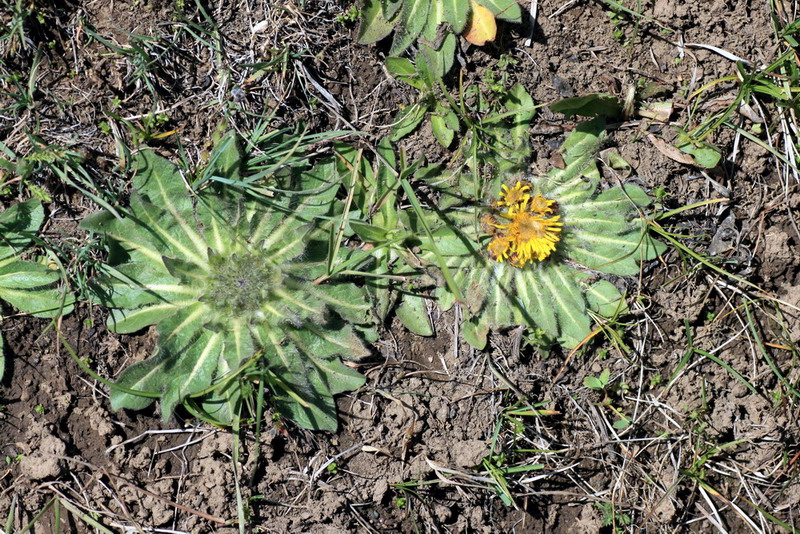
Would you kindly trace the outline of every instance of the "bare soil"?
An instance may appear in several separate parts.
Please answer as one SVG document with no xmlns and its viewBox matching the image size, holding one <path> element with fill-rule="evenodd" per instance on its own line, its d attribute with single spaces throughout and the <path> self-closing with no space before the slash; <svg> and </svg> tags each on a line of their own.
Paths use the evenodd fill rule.
<svg viewBox="0 0 800 534">
<path fill-rule="evenodd" d="M 114 532 L 237 532 L 237 485 L 251 532 L 450 532 L 780 532 L 784 529 L 758 515 L 757 506 L 796 528 L 800 495 L 796 462 L 800 437 L 797 404 L 772 368 L 779 369 L 787 384 L 798 385 L 798 354 L 788 344 L 800 341 L 800 236 L 795 215 L 800 198 L 797 182 L 782 175 L 769 152 L 722 127 L 708 140 L 723 149 L 723 164 L 707 172 L 664 156 L 649 136 L 674 137 L 671 124 L 633 120 L 612 127 L 601 159 L 615 151 L 632 165 L 628 175 L 602 164 L 606 186 L 630 179 L 661 195 L 659 209 L 670 209 L 718 197 L 727 201 L 686 211 L 671 219 L 692 249 L 726 257 L 724 269 L 761 287 L 761 293 L 703 268 L 673 247 L 638 278 L 620 279 L 634 303 L 624 334 L 628 355 L 603 342 L 576 355 L 519 344 L 519 330 L 492 333 L 488 350 L 479 353 L 459 339 L 456 313 L 430 308 L 437 335 L 419 338 L 391 320 L 384 326 L 374 360 L 361 366 L 368 384 L 338 400 L 342 421 L 338 434 L 308 432 L 276 419 L 256 444 L 251 426 L 236 436 L 180 415 L 164 424 L 157 411 L 111 412 L 106 387 L 79 368 L 56 333 L 99 375 L 111 378 L 152 351 L 154 332 L 123 336 L 106 331 L 103 310 L 85 304 L 45 333 L 46 321 L 9 315 L 2 320 L 8 366 L 0 395 L 0 445 L 6 464 L 0 478 L 0 525 L 11 510 L 16 533 L 55 497 L 70 503 Z M 273 113 L 273 128 L 306 124 L 311 132 L 351 128 L 378 136 L 387 133 L 397 109 L 414 101 L 417 92 L 390 77 L 382 66 L 387 44 L 357 45 L 355 23 L 346 19 L 351 2 L 203 4 L 223 39 L 224 54 L 198 45 L 180 16 L 210 27 L 195 3 L 78 1 L 37 5 L 44 20 L 29 19 L 29 48 L 8 56 L 6 69 L 29 70 L 37 44 L 42 46 L 35 106 L 16 121 L 0 116 L 0 139 L 19 154 L 31 148 L 25 131 L 35 131 L 41 142 L 74 147 L 103 184 L 125 191 L 125 177 L 118 174 L 118 139 L 130 141 L 119 118 L 138 123 L 155 108 L 165 113 L 156 130 L 176 133 L 151 140 L 168 155 L 200 162 L 220 121 L 247 133 L 266 109 Z M 492 69 L 523 85 L 538 104 L 600 91 L 624 96 L 631 87 L 658 86 L 658 101 L 674 101 L 673 124 L 690 124 L 728 102 L 736 92 L 735 82 L 717 84 L 690 120 L 691 94 L 710 82 L 735 73 L 735 63 L 712 50 L 678 43 L 710 44 L 759 65 L 776 57 L 768 3 L 747 0 L 690 2 L 643 1 L 641 13 L 658 21 L 625 18 L 616 25 L 601 2 L 538 3 L 536 24 L 500 25 L 498 41 L 483 48 L 462 45 L 463 85 L 480 85 Z M 95 208 L 50 175 L 36 177 L 52 196 L 47 234 L 86 242 L 75 223 Z M 575 121 L 541 107 L 532 128 L 531 174 L 542 174 Z M 92 39 L 88 29 L 123 47 L 132 45 L 131 34 L 158 36 L 159 67 L 138 75 L 134 60 Z M 401 142 L 411 157 L 448 164 L 454 152 L 438 146 L 427 125 Z M 61 510 L 59 527 L 52 507 L 35 524 L 33 532 L 94 532 L 74 511 Z M 505 502 L 485 463 L 503 452 L 507 465 L 541 465 L 527 473 L 509 475 L 511 502 Z M 584 377 L 597 375 L 608 368 L 617 387 L 606 395 L 584 387 Z M 548 414 L 509 417 L 508 408 L 541 402 Z M 252 81 L 253 63 L 271 60 L 289 51 L 275 69 Z M 637 421 L 625 430 L 612 428 L 616 409 Z M 691 346 L 713 357 L 692 352 L 672 383 L 671 379 Z M 758 392 L 750 391 L 729 369 L 746 376 Z M 3 208 L 15 200 L 13 193 L 2 197 Z"/>
</svg>

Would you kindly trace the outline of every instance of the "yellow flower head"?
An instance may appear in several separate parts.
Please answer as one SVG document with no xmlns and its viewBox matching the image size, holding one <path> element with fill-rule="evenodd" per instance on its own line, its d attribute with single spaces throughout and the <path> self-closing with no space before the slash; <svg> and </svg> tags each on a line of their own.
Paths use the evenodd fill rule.
<svg viewBox="0 0 800 534">
<path fill-rule="evenodd" d="M 531 184 L 527 181 L 517 181 L 515 185 L 511 188 L 504 184 L 501 186 L 502 190 L 500 194 L 501 198 L 493 204 L 498 208 L 506 206 L 511 208 L 528 200 L 530 197 Z"/>
<path fill-rule="evenodd" d="M 491 240 L 487 247 L 487 249 L 489 256 L 499 262 L 508 260 L 510 253 L 511 255 L 513 242 L 512 238 L 505 236 L 498 236 Z"/>
<path fill-rule="evenodd" d="M 547 199 L 538 194 L 531 198 L 527 207 L 530 212 L 543 214 L 552 214 L 554 211 L 553 206 L 556 201 Z"/>
<path fill-rule="evenodd" d="M 557 208 L 556 202 L 538 194 L 530 196 L 531 186 L 529 182 L 518 181 L 511 189 L 504 185 L 500 200 L 494 203 L 495 207 L 508 206 L 508 212 L 498 214 L 508 222 L 500 224 L 493 215 L 487 216 L 482 220 L 493 237 L 487 246 L 488 256 L 499 262 L 507 261 L 515 267 L 524 267 L 528 262 L 543 261 L 555 251 L 563 225 L 559 215 L 555 215 Z"/>
<path fill-rule="evenodd" d="M 513 250 L 517 255 L 520 266 L 524 266 L 527 262 L 535 260 L 542 261 L 555 251 L 556 245 L 560 238 L 560 234 L 563 223 L 559 222 L 560 216 L 546 218 L 540 215 L 523 211 L 512 215 L 512 220 L 507 229 L 507 235 L 512 241 Z"/>
</svg>

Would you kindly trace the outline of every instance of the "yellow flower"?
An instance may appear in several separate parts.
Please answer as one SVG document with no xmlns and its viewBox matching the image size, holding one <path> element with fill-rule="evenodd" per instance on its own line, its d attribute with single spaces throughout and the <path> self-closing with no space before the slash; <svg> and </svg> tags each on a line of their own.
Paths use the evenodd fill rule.
<svg viewBox="0 0 800 534">
<path fill-rule="evenodd" d="M 512 238 L 505 236 L 497 236 L 492 239 L 488 245 L 487 249 L 489 256 L 499 262 L 506 261 L 511 253 L 512 243 Z"/>
<path fill-rule="evenodd" d="M 538 194 L 531 199 L 527 209 L 531 212 L 538 213 L 543 215 L 553 213 L 554 211 L 552 207 L 556 201 L 547 199 Z"/>
<path fill-rule="evenodd" d="M 531 186 L 530 182 L 524 181 L 517 181 L 515 185 L 511 188 L 504 184 L 501 186 L 503 190 L 500 194 L 501 198 L 494 203 L 495 207 L 502 207 L 504 206 L 513 207 L 530 199 L 530 194 Z"/>
<path fill-rule="evenodd" d="M 493 259 L 499 262 L 507 261 L 515 267 L 524 267 L 528 262 L 543 261 L 555 251 L 563 225 L 559 215 L 555 215 L 557 208 L 556 202 L 538 194 L 530 196 L 531 186 L 529 182 L 518 181 L 511 189 L 504 185 L 500 200 L 494 203 L 495 207 L 507 206 L 509 211 L 498 215 L 508 221 L 501 224 L 494 215 L 485 216 L 482 220 L 485 230 L 493 236 L 487 247 L 487 253 Z"/>
<path fill-rule="evenodd" d="M 559 240 L 563 223 L 559 222 L 560 216 L 548 218 L 525 211 L 511 214 L 511 223 L 507 225 L 507 236 L 513 241 L 511 246 L 517 257 L 517 262 L 522 266 L 533 260 L 542 261 L 555 251 L 556 244 Z"/>
</svg>

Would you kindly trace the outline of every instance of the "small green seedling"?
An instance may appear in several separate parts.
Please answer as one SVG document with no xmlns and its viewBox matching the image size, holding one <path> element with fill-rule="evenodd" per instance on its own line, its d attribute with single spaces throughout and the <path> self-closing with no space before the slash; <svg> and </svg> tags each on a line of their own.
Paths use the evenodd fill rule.
<svg viewBox="0 0 800 534">
<path fill-rule="evenodd" d="M 609 369 L 604 369 L 598 377 L 590 376 L 586 376 L 584 379 L 584 385 L 589 388 L 598 391 L 606 390 L 605 389 L 608 384 L 610 376 L 610 373 Z"/>
<path fill-rule="evenodd" d="M 354 22 L 359 19 L 361 15 L 361 11 L 358 6 L 354 4 L 345 12 L 341 13 L 335 17 L 336 22 L 340 24 L 345 24 Z"/>
<path fill-rule="evenodd" d="M 632 524 L 632 519 L 630 515 L 621 511 L 611 503 L 604 502 L 595 504 L 602 514 L 603 515 L 602 524 L 605 527 L 613 526 L 615 529 L 615 533 L 621 533 L 625 532 L 624 527 L 628 526 Z"/>
</svg>

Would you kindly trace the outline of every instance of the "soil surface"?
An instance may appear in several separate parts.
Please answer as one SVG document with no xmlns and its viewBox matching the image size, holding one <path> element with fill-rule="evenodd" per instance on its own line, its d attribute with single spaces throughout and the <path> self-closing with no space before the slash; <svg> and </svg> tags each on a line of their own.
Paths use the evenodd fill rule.
<svg viewBox="0 0 800 534">
<path fill-rule="evenodd" d="M 153 351 L 155 331 L 116 336 L 105 328 L 104 310 L 84 303 L 55 326 L 2 309 L 7 370 L 0 391 L 0 445 L 6 464 L 0 477 L 0 527 L 11 512 L 12 531 L 61 532 L 115 532 L 237 532 L 240 518 L 251 532 L 297 533 L 392 532 L 480 533 L 653 532 L 781 532 L 799 528 L 798 405 L 800 318 L 800 232 L 797 224 L 798 182 L 767 149 L 722 126 L 706 140 L 722 149 L 722 164 L 708 170 L 675 159 L 664 148 L 681 125 L 688 129 L 731 102 L 737 92 L 735 55 L 757 66 L 775 60 L 776 44 L 768 2 L 715 0 L 695 2 L 643 1 L 639 17 L 612 14 L 602 1 L 539 2 L 535 21 L 500 25 L 496 42 L 480 48 L 462 41 L 448 85 L 485 88 L 488 72 L 525 87 L 538 105 L 596 92 L 624 95 L 648 87 L 652 101 L 674 103 L 667 122 L 636 118 L 612 126 L 600 156 L 605 187 L 624 179 L 645 186 L 665 211 L 713 199 L 725 200 L 680 212 L 668 221 L 684 246 L 722 260 L 717 263 L 748 286 L 699 264 L 688 252 L 672 246 L 638 276 L 614 281 L 627 290 L 632 311 L 621 330 L 625 348 L 604 340 L 574 354 L 526 345 L 519 329 L 492 333 L 486 351 L 476 351 L 459 338 L 457 308 L 447 314 L 430 305 L 435 336 L 417 337 L 391 318 L 384 326 L 372 360 L 360 366 L 368 381 L 361 390 L 337 398 L 342 422 L 337 434 L 305 431 L 276 418 L 257 440 L 252 426 L 237 434 L 207 426 L 181 412 L 165 424 L 156 410 L 112 412 L 106 387 L 81 368 L 69 354 L 68 347 L 96 373 L 109 379 Z M 26 154 L 34 143 L 57 144 L 80 153 L 100 187 L 114 189 L 124 202 L 128 184 L 121 170 L 122 144 L 136 142 L 126 124 L 134 124 L 166 156 L 201 162 L 220 123 L 247 133 L 267 114 L 271 129 L 304 125 L 311 132 L 352 129 L 377 137 L 389 131 L 397 110 L 414 102 L 418 93 L 384 69 L 387 42 L 359 46 L 351 2 L 126 2 L 77 0 L 39 4 L 25 23 L 25 40 L 3 43 L 6 72 L 36 72 L 34 104 L 19 115 L 0 116 L 0 139 L 17 154 Z M 44 235 L 80 250 L 89 240 L 76 224 L 97 207 L 55 176 L 42 171 L 31 179 L 51 196 Z M 553 112 L 540 107 L 531 130 L 531 176 L 542 175 L 557 159 L 557 149 L 577 120 Z M 454 166 L 454 150 L 440 147 L 427 124 L 400 142 L 410 157 Z M 136 36 L 150 36 L 155 68 L 145 68 Z M 774 106 L 765 118 L 772 146 L 782 146 Z M 605 392 L 586 388 L 583 378 L 611 371 Z M 742 112 L 734 117 L 747 132 L 761 119 Z M 3 108 L 15 102 L 11 84 L 0 91 Z M 18 200 L 14 187 L 0 197 L 3 208 Z M 256 76 L 253 64 L 276 60 L 274 66 Z M 617 154 L 631 165 L 621 172 L 612 161 Z M 697 98 L 694 91 L 726 77 Z M 615 427 L 622 413 L 635 424 Z M 160 112 L 155 124 L 145 122 L 153 110 Z M 513 412 L 534 404 L 541 412 Z M 223 42 L 222 51 L 201 43 Z"/>
</svg>

